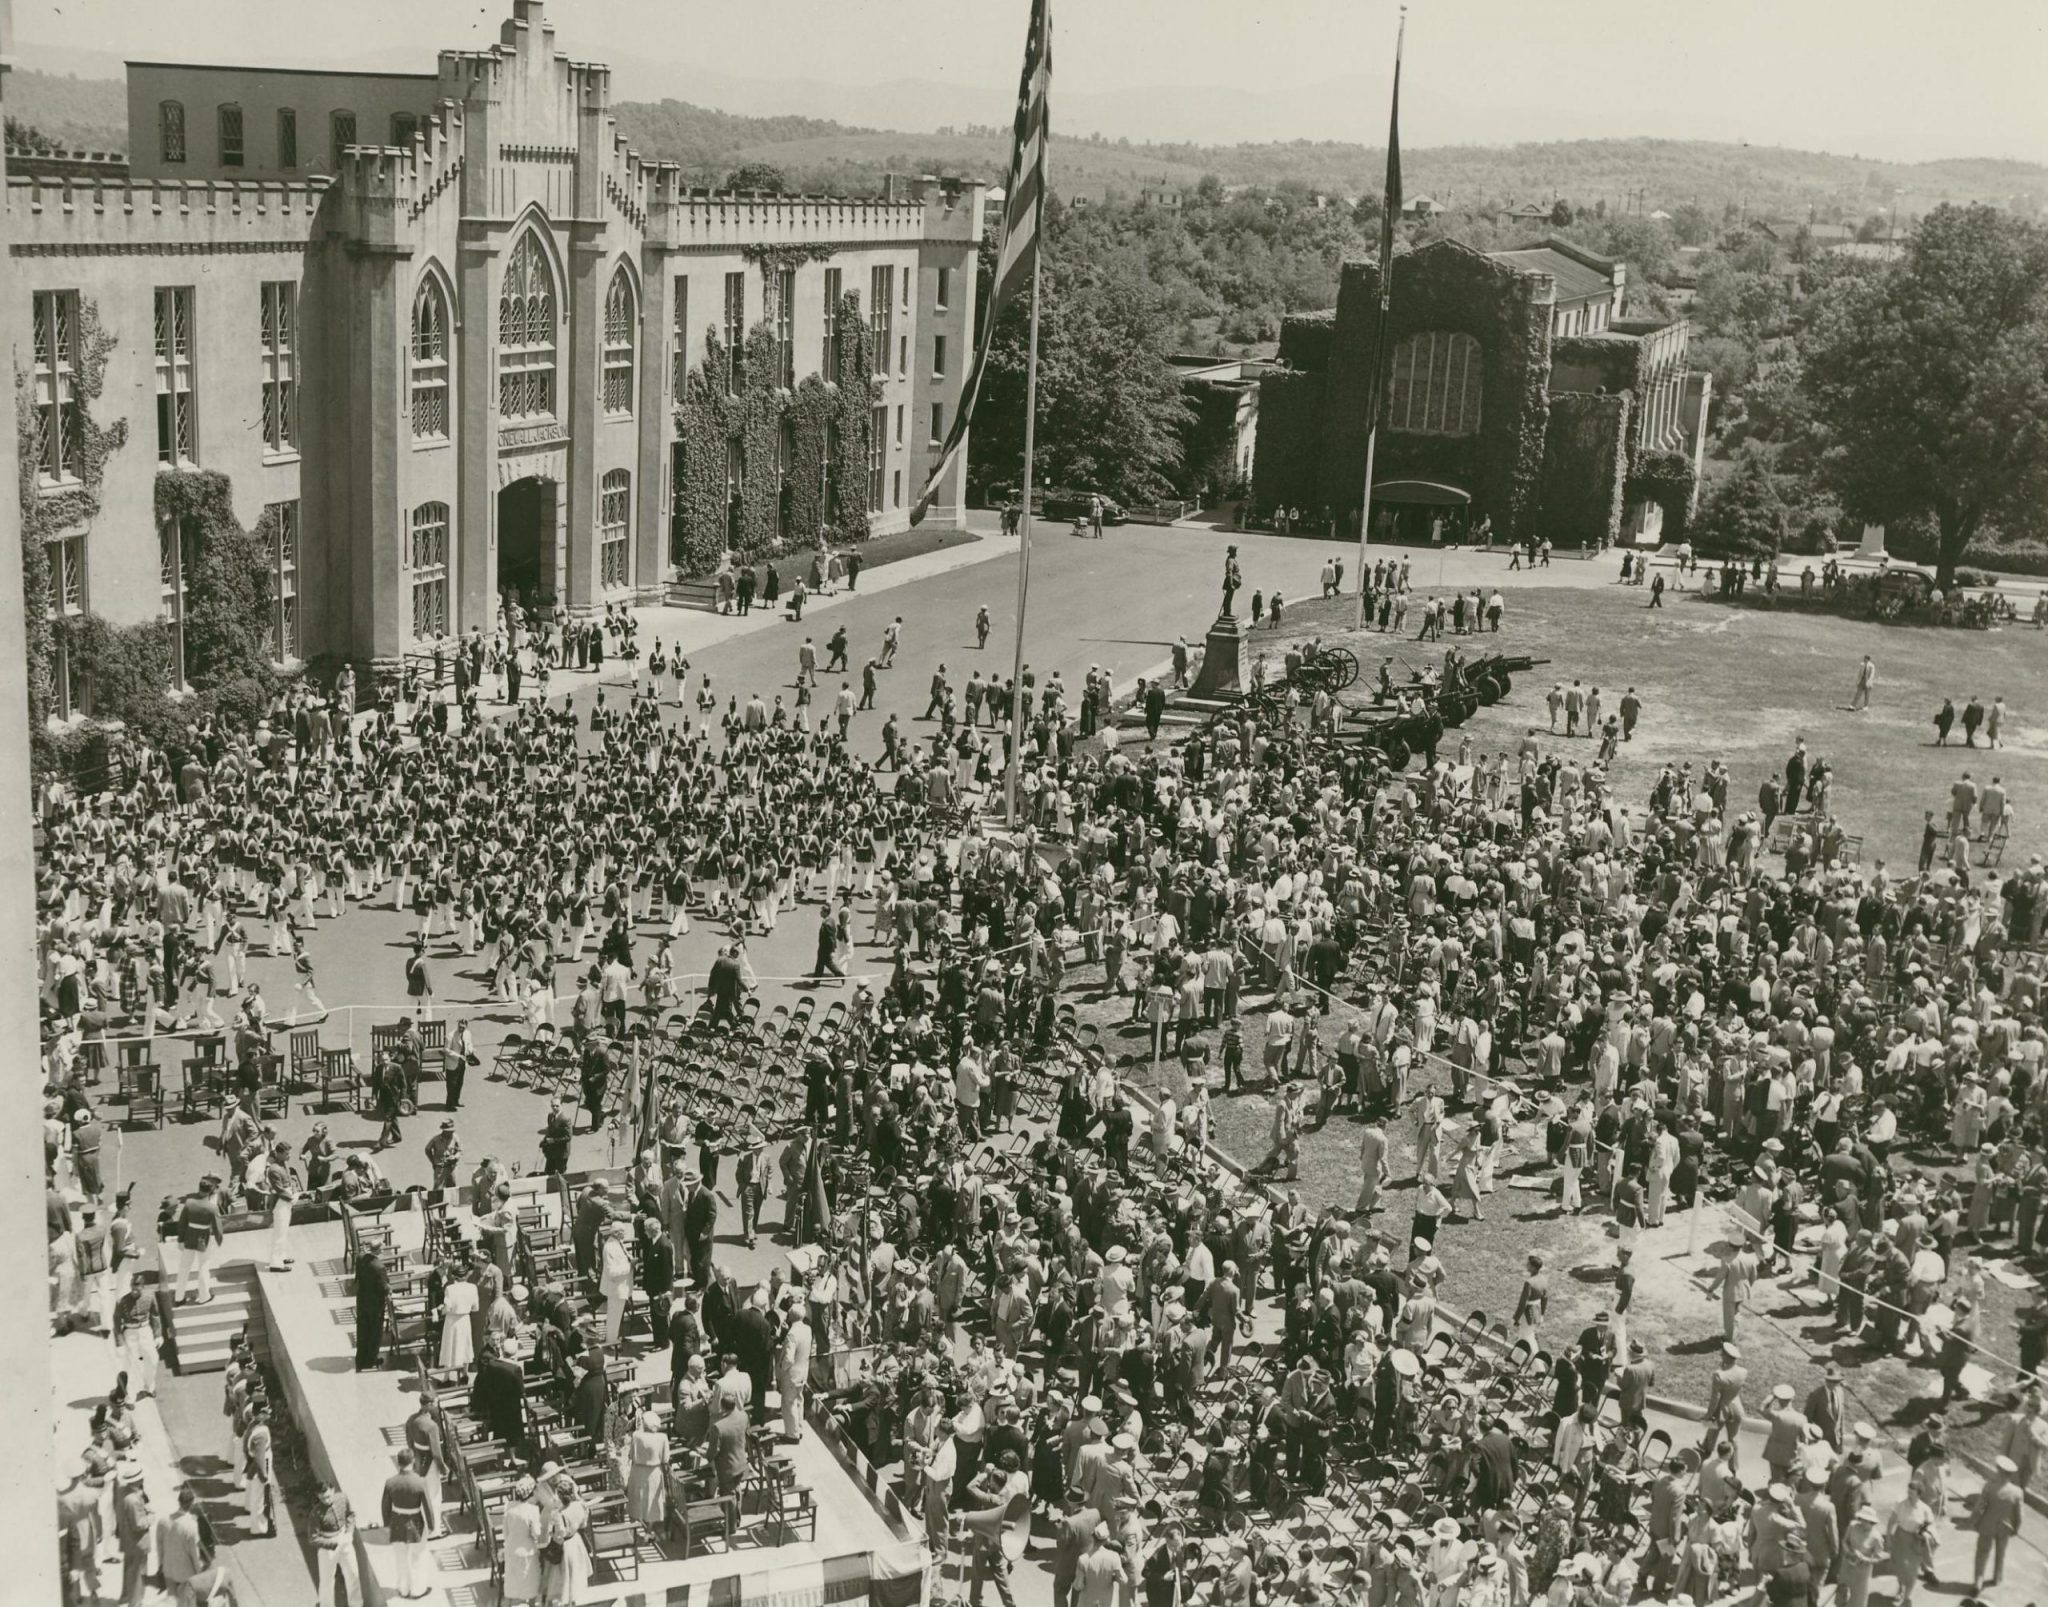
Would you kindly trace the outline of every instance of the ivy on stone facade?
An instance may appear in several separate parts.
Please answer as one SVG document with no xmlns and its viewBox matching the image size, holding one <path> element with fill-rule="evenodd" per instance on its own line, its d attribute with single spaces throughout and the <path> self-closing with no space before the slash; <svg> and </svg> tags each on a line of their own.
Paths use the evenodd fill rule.
<svg viewBox="0 0 2048 1607">
<path fill-rule="evenodd" d="M 688 576 L 714 573 L 727 552 L 747 563 L 823 539 L 844 544 L 867 539 L 867 479 L 874 391 L 872 340 L 857 293 L 848 292 L 838 305 L 839 359 L 835 376 L 807 375 L 792 391 L 781 388 L 775 331 L 764 323 L 753 326 L 744 336 L 739 386 L 727 388 L 728 350 L 716 327 L 706 331 L 703 360 L 688 373 L 677 409 L 677 431 L 683 447 L 677 502 L 682 521 L 679 568 Z M 735 511 L 728 496 L 728 465 L 734 444 L 740 451 L 740 493 Z M 828 505 L 824 468 L 828 440 L 837 440 Z"/>
</svg>

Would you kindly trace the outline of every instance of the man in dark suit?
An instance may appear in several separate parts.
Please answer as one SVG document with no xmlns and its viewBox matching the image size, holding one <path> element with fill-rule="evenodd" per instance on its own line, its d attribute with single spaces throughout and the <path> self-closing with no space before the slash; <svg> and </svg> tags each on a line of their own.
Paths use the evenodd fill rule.
<svg viewBox="0 0 2048 1607">
<path fill-rule="evenodd" d="M 706 1449 L 714 1469 L 719 1494 L 723 1496 L 736 1493 L 749 1475 L 747 1414 L 732 1396 L 720 1394 L 708 1433 Z"/>
<path fill-rule="evenodd" d="M 503 1356 L 495 1342 L 487 1339 L 471 1389 L 469 1403 L 471 1412 L 493 1438 L 516 1450 L 525 1440 L 523 1409 L 524 1373 L 519 1364 Z"/>
<path fill-rule="evenodd" d="M 734 1351 L 740 1366 L 752 1383 L 752 1411 L 760 1421 L 766 1418 L 766 1398 L 772 1377 L 777 1344 L 773 1325 L 767 1313 L 756 1305 L 750 1304 L 739 1313 L 734 1326 Z"/>
<path fill-rule="evenodd" d="M 1822 1379 L 1808 1395 L 1805 1402 L 1804 1414 L 1808 1422 L 1820 1431 L 1822 1437 L 1838 1455 L 1843 1449 L 1844 1421 L 1846 1410 L 1841 1367 L 1831 1360 L 1824 1369 Z"/>
<path fill-rule="evenodd" d="M 1093 1508 L 1084 1504 L 1082 1490 L 1074 1488 L 1065 1492 L 1065 1512 L 1058 1522 L 1053 1575 L 1053 1607 L 1070 1607 L 1080 1559 L 1090 1549 L 1092 1537 L 1101 1523 Z"/>
<path fill-rule="evenodd" d="M 683 1222 L 691 1282 L 699 1289 L 704 1288 L 709 1280 L 718 1206 L 717 1197 L 697 1173 L 686 1176 L 683 1209 Z"/>
<path fill-rule="evenodd" d="M 358 1254 L 354 1269 L 356 1321 L 355 1365 L 358 1371 L 377 1367 L 380 1363 L 389 1287 L 388 1274 L 375 1247 L 365 1247 Z"/>
<path fill-rule="evenodd" d="M 743 976 L 737 959 L 730 949 L 721 949 L 713 963 L 707 981 L 707 991 L 713 1004 L 712 1025 L 739 1018 L 743 991 Z"/>
<path fill-rule="evenodd" d="M 592 1182 L 578 1201 L 572 1229 L 572 1246 L 575 1266 L 582 1277 L 591 1278 L 597 1274 L 597 1243 L 599 1232 L 611 1216 L 608 1185 L 601 1179 Z"/>
</svg>

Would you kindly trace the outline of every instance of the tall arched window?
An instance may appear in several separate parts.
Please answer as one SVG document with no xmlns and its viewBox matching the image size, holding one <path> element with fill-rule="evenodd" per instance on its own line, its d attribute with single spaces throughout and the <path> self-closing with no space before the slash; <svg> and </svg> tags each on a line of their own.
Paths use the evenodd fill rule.
<svg viewBox="0 0 2048 1607">
<path fill-rule="evenodd" d="M 1409 335 L 1395 345 L 1390 372 L 1387 423 L 1390 429 L 1415 433 L 1457 436 L 1471 435 L 1479 430 L 1483 374 L 1482 356 L 1478 341 L 1468 334 L 1433 331 Z"/>
<path fill-rule="evenodd" d="M 449 632 L 449 509 L 446 503 L 430 502 L 417 506 L 412 513 L 408 556 L 411 584 L 413 641 L 427 643 Z"/>
<path fill-rule="evenodd" d="M 510 420 L 554 416 L 555 404 L 556 293 L 551 267 L 537 237 L 530 230 L 522 236 L 510 255 L 501 284 L 499 311 L 499 372 L 501 417 Z"/>
<path fill-rule="evenodd" d="M 625 267 L 621 265 L 615 272 L 608 292 L 605 311 L 603 364 L 603 405 L 607 414 L 626 415 L 633 411 L 633 385 L 637 311 L 633 283 Z"/>
<path fill-rule="evenodd" d="M 424 440 L 446 439 L 449 432 L 449 314 L 447 300 L 438 280 L 430 274 L 420 286 L 413 313 L 411 356 L 411 417 L 413 438 Z"/>
<path fill-rule="evenodd" d="M 631 477 L 628 471 L 616 468 L 603 476 L 600 489 L 599 530 L 601 586 L 607 591 L 627 587 L 630 577 L 630 531 Z"/>
</svg>

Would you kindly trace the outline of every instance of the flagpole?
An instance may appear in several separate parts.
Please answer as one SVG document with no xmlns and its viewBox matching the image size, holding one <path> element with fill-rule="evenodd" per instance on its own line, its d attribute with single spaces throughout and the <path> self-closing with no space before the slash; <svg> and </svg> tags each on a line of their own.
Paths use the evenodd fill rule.
<svg viewBox="0 0 2048 1607">
<path fill-rule="evenodd" d="M 1387 328 L 1391 296 L 1394 218 L 1383 216 L 1381 261 L 1378 266 L 1378 311 L 1372 346 L 1371 386 L 1367 398 L 1368 428 L 1360 519 L 1358 588 L 1355 629 L 1363 631 L 1370 574 L 1369 543 L 1377 432 L 1384 385 Z M 1383 196 L 1383 209 L 1401 205 L 1397 187 L 1397 128 L 1400 67 L 1405 34 L 1406 5 L 1401 8 L 1398 28 L 1394 84 L 1394 111 L 1389 130 L 1389 184 Z"/>
<path fill-rule="evenodd" d="M 1009 729 L 1009 751 L 1006 778 L 1005 822 L 1013 831 L 1018 825 L 1018 801 L 1024 704 L 1027 695 L 1022 682 L 1023 657 L 1033 517 L 1032 506 L 1035 435 L 1035 406 L 1038 362 L 1041 267 L 1044 243 L 1041 237 L 1033 252 L 1027 363 L 1017 614 Z"/>
</svg>

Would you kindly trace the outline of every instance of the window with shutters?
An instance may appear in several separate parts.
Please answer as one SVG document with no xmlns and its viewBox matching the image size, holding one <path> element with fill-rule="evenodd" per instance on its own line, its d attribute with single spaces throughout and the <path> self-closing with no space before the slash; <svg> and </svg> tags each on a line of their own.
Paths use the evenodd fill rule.
<svg viewBox="0 0 2048 1607">
<path fill-rule="evenodd" d="M 536 236 L 530 231 L 522 235 L 509 257 L 501 284 L 499 311 L 499 410 L 503 421 L 551 417 L 555 410 L 556 292 L 551 266 Z"/>
<path fill-rule="evenodd" d="M 261 285 L 261 329 L 263 380 L 263 427 L 266 450 L 273 455 L 297 451 L 295 368 L 297 282 L 266 282 Z"/>
<path fill-rule="evenodd" d="M 637 312 L 633 284 L 625 267 L 621 265 L 614 273 L 608 293 L 605 309 L 602 394 L 604 410 L 611 415 L 629 415 L 633 410 L 634 353 L 637 323 Z"/>
<path fill-rule="evenodd" d="M 335 111 L 331 117 L 331 155 L 333 170 L 339 174 L 344 151 L 357 143 L 356 115 L 351 111 Z"/>
<path fill-rule="evenodd" d="M 606 590 L 625 588 L 630 582 L 630 534 L 631 475 L 627 470 L 616 469 L 606 473 L 601 482 L 599 512 L 599 549 L 601 586 Z"/>
<path fill-rule="evenodd" d="M 288 107 L 279 109 L 277 113 L 277 166 L 283 170 L 292 170 L 298 166 L 298 131 L 296 110 Z"/>
<path fill-rule="evenodd" d="M 84 616 L 88 605 L 85 536 L 78 535 L 47 542 L 44 549 L 48 568 L 47 618 L 53 621 Z M 56 634 L 51 664 L 53 712 L 62 720 L 87 711 L 90 697 L 82 666 L 72 661 L 63 633 Z"/>
<path fill-rule="evenodd" d="M 31 381 L 33 399 L 35 472 L 39 485 L 55 486 L 73 483 L 81 479 L 82 451 L 82 417 L 77 387 L 79 358 L 78 297 L 76 291 L 42 291 L 33 294 L 33 365 Z"/>
<path fill-rule="evenodd" d="M 157 288 L 154 294 L 155 314 L 154 319 L 158 462 L 164 466 L 190 465 L 196 462 L 196 421 L 194 415 L 193 330 L 193 291 L 191 287 Z"/>
<path fill-rule="evenodd" d="M 427 502 L 413 509 L 408 553 L 412 606 L 412 635 L 415 642 L 427 643 L 447 633 L 449 621 L 449 508 L 444 502 Z"/>
<path fill-rule="evenodd" d="M 744 380 L 744 273 L 727 273 L 724 282 L 724 310 L 722 336 L 725 349 L 727 394 L 737 394 Z"/>
<path fill-rule="evenodd" d="M 868 473 L 869 477 L 869 512 L 881 512 L 884 505 L 888 418 L 886 406 L 877 406 L 871 412 Z"/>
<path fill-rule="evenodd" d="M 410 392 L 411 427 L 414 440 L 446 440 L 449 432 L 450 319 L 447 298 L 438 278 L 430 274 L 422 282 L 413 308 Z"/>
<path fill-rule="evenodd" d="M 1470 436 L 1479 430 L 1483 371 L 1479 342 L 1468 334 L 1433 331 L 1409 335 L 1395 345 L 1389 376 L 1387 423 L 1392 430 L 1435 435 Z"/>
<path fill-rule="evenodd" d="M 266 650 L 274 660 L 288 662 L 300 657 L 297 582 L 300 540 L 300 502 L 293 500 L 269 505 L 264 510 L 271 517 L 274 534 L 270 572 L 265 576 L 267 613 L 264 636 Z"/>
<path fill-rule="evenodd" d="M 196 576 L 198 564 L 199 534 L 196 524 L 191 520 L 168 519 L 159 524 L 160 613 L 169 626 L 169 675 L 171 687 L 182 688 L 188 684 L 185 628 L 189 604 L 189 584 Z"/>
<path fill-rule="evenodd" d="M 794 311 L 796 274 L 794 268 L 782 268 L 771 275 L 768 282 L 773 286 L 778 385 L 785 390 L 794 389 Z"/>
<path fill-rule="evenodd" d="M 871 268 L 869 323 L 873 346 L 876 377 L 887 377 L 892 342 L 895 268 L 888 265 L 878 265 Z M 879 492 L 875 504 L 879 508 Z"/>
<path fill-rule="evenodd" d="M 244 128 L 242 106 L 231 103 L 217 107 L 219 165 L 223 167 L 242 167 L 244 163 Z"/>
<path fill-rule="evenodd" d="M 837 383 L 841 358 L 841 337 L 839 329 L 839 305 L 843 292 L 842 270 L 834 266 L 825 270 L 823 308 L 823 342 L 821 358 L 821 373 L 828 382 Z"/>
<path fill-rule="evenodd" d="M 673 277 L 671 308 L 672 350 L 671 395 L 679 404 L 687 393 L 687 379 L 689 368 L 689 299 L 688 295 L 689 281 L 685 274 Z"/>
<path fill-rule="evenodd" d="M 184 107 L 180 101 L 168 100 L 160 103 L 159 120 L 161 161 L 165 164 L 183 164 L 187 161 L 185 119 Z"/>
</svg>

